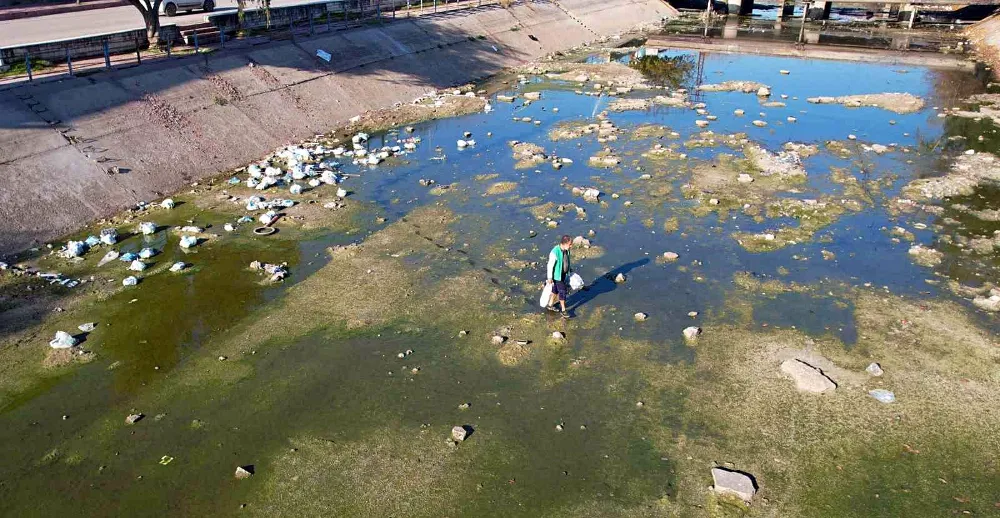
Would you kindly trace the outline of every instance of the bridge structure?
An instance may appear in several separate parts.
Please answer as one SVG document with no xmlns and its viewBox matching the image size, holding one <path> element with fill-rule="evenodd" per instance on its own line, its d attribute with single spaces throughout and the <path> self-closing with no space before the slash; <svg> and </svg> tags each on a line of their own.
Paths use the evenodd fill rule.
<svg viewBox="0 0 1000 518">
<path fill-rule="evenodd" d="M 907 21 L 912 25 L 920 9 L 933 10 L 973 5 L 1000 5 L 1000 0 L 933 0 L 925 2 L 918 1 L 896 2 L 888 2 L 884 0 L 845 0 L 837 3 L 847 3 L 853 5 L 862 4 L 876 6 L 883 10 L 887 8 L 888 18 L 903 21 Z M 795 4 L 805 4 L 804 17 L 808 20 L 825 20 L 829 18 L 834 0 L 807 0 L 803 1 L 789 0 L 781 0 L 778 15 L 778 22 L 792 17 Z M 727 0 L 729 14 L 735 14 L 741 16 L 748 16 L 752 14 L 754 7 L 754 0 Z"/>
</svg>

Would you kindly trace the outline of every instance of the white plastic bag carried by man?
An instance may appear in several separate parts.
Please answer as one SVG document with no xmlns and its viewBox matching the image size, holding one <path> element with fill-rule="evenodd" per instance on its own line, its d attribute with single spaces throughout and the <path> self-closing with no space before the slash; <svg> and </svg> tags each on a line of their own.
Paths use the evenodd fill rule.
<svg viewBox="0 0 1000 518">
<path fill-rule="evenodd" d="M 547 307 L 550 305 L 553 292 L 553 284 L 546 284 L 543 289 L 542 293 L 539 300 L 539 306 L 543 308 Z M 583 288 L 585 284 L 581 276 L 574 272 L 569 279 L 569 283 L 570 287 L 573 291 L 577 291 Z"/>
<path fill-rule="evenodd" d="M 545 308 L 550 305 L 550 301 L 552 297 L 553 291 L 553 284 L 546 284 L 543 289 L 539 302 L 540 307 Z"/>
</svg>

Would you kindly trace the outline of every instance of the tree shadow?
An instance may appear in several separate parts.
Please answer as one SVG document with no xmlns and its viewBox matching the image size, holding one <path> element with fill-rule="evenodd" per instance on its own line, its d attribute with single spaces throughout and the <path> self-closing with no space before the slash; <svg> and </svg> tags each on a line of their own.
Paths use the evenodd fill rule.
<svg viewBox="0 0 1000 518">
<path fill-rule="evenodd" d="M 574 293 L 567 298 L 567 311 L 573 312 L 581 306 L 590 302 L 599 296 L 613 291 L 618 288 L 618 284 L 614 280 L 617 275 L 621 274 L 626 276 L 634 269 L 645 265 L 650 262 L 650 258 L 642 258 L 642 259 L 624 264 L 608 272 L 580 290 Z"/>
</svg>

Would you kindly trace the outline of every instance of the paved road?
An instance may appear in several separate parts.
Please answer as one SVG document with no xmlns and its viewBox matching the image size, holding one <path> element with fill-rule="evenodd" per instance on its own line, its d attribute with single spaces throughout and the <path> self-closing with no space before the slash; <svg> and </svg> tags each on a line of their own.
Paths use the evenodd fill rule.
<svg viewBox="0 0 1000 518">
<path fill-rule="evenodd" d="M 138 10 L 130 6 L 117 7 L 72 13 L 59 14 L 0 22 L 0 46 L 5 46 L 69 38 L 102 33 L 112 32 L 145 27 L 142 18 Z M 190 14 L 183 14 L 171 18 L 161 15 L 161 24 L 178 23 L 190 23 L 202 21 L 206 13 L 197 11 Z M 216 11 L 236 8 L 236 0 L 216 0 Z M 303 0 L 272 0 L 270 5 L 275 6 L 303 3 Z"/>
</svg>

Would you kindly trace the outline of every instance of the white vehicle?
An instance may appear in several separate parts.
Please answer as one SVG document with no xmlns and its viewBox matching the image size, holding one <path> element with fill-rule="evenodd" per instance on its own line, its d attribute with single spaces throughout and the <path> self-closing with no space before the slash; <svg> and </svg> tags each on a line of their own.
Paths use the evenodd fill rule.
<svg viewBox="0 0 1000 518">
<path fill-rule="evenodd" d="M 206 12 L 210 12 L 214 10 L 215 5 L 214 0 L 163 0 L 160 7 L 160 13 L 170 17 L 175 16 L 178 11 L 189 11 L 196 9 L 201 9 Z"/>
</svg>

